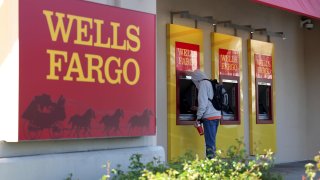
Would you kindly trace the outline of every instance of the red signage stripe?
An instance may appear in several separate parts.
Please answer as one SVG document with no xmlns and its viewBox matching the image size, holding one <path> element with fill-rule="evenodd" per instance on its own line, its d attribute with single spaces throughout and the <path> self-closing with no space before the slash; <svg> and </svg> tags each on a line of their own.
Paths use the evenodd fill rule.
<svg viewBox="0 0 320 180">
<path fill-rule="evenodd" d="M 314 18 L 320 19 L 320 0 L 280 0 L 282 1 L 276 0 L 253 0 L 253 1 L 275 7 L 290 11 L 297 13 Z"/>
</svg>

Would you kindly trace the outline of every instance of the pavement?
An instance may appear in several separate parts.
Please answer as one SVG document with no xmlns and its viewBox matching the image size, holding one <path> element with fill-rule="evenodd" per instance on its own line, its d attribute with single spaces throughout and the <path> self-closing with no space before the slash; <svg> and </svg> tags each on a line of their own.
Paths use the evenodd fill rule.
<svg viewBox="0 0 320 180">
<path fill-rule="evenodd" d="M 312 161 L 298 161 L 300 162 L 284 163 L 280 164 L 276 164 L 272 170 L 272 172 L 278 173 L 281 174 L 284 180 L 304 180 L 303 177 L 304 176 L 305 176 L 305 180 L 307 179 L 306 177 L 305 170 L 305 166 L 307 163 L 311 163 L 316 164 Z M 315 180 L 320 180 L 320 173 L 319 171 L 314 179 Z"/>
</svg>

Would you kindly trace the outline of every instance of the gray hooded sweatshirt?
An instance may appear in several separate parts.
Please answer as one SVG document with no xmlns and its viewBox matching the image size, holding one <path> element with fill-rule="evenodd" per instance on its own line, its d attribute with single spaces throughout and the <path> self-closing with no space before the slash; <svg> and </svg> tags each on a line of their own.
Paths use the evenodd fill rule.
<svg viewBox="0 0 320 180">
<path fill-rule="evenodd" d="M 191 74 L 193 83 L 195 84 L 198 90 L 198 102 L 197 119 L 202 119 L 204 118 L 212 120 L 215 119 L 221 119 L 221 111 L 216 110 L 213 106 L 211 102 L 210 103 L 209 98 L 212 99 L 213 97 L 213 90 L 211 82 L 203 79 L 208 79 L 206 75 L 201 71 L 200 70 L 196 70 Z"/>
</svg>

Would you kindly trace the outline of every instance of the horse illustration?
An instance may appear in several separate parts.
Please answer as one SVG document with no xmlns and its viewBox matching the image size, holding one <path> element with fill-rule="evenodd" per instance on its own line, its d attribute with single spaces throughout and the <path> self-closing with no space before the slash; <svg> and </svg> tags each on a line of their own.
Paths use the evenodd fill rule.
<svg viewBox="0 0 320 180">
<path fill-rule="evenodd" d="M 90 131 L 91 125 L 91 119 L 95 118 L 95 113 L 93 109 L 89 108 L 83 115 L 80 115 L 76 114 L 71 117 L 69 121 L 69 125 L 70 123 L 72 127 L 72 130 L 74 130 L 74 133 L 79 137 L 81 130 L 83 130 L 82 134 L 90 134 L 89 129 Z"/>
<path fill-rule="evenodd" d="M 112 116 L 107 114 L 101 118 L 100 124 L 104 123 L 104 131 L 108 134 L 113 130 L 115 132 L 120 131 L 119 125 L 120 119 L 124 117 L 124 113 L 122 109 L 117 109 Z"/>
<path fill-rule="evenodd" d="M 40 96 L 35 96 L 33 100 L 24 112 L 22 116 L 22 117 L 28 121 L 28 123 L 26 126 L 26 132 L 30 138 L 37 138 L 35 137 L 42 135 L 40 134 L 43 130 L 47 129 L 49 132 L 51 137 L 55 136 L 54 135 L 60 127 L 61 122 L 66 118 L 65 107 L 64 108 L 65 102 L 65 98 L 62 96 L 60 96 L 56 103 L 52 101 L 50 96 L 46 94 L 44 94 Z"/>
<path fill-rule="evenodd" d="M 130 131 L 136 128 L 141 128 L 139 129 L 143 130 L 149 127 L 150 121 L 150 116 L 153 115 L 152 111 L 148 109 L 145 109 L 141 115 L 135 115 L 131 117 L 128 123 L 129 125 L 129 131 Z"/>
</svg>

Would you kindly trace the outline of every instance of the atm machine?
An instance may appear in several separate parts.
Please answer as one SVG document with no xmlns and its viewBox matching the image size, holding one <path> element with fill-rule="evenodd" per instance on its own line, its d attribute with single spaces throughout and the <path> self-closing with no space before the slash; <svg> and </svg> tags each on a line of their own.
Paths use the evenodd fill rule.
<svg viewBox="0 0 320 180">
<path fill-rule="evenodd" d="M 223 108 L 222 111 L 221 125 L 222 124 L 238 124 L 240 123 L 239 108 L 239 95 L 240 91 L 239 86 L 239 77 L 235 77 L 227 76 L 220 75 L 220 81 L 223 85 L 228 95 L 228 106 Z"/>
<path fill-rule="evenodd" d="M 259 54 L 254 54 L 255 72 L 256 80 L 255 78 L 256 98 L 256 123 L 259 124 L 272 124 L 273 122 L 272 103 L 273 105 L 272 82 L 272 56 L 265 55 Z"/>
<path fill-rule="evenodd" d="M 243 122 L 244 118 L 243 97 L 243 93 L 242 86 L 243 88 L 242 65 L 242 39 L 239 37 L 226 34 L 216 33 L 218 32 L 211 32 L 212 68 L 212 79 L 218 79 L 219 83 L 222 83 L 228 95 L 228 106 L 222 109 L 222 115 L 219 128 L 217 135 L 217 148 L 225 152 L 233 145 L 238 146 L 238 140 L 243 139 L 245 135 Z"/>
<path fill-rule="evenodd" d="M 257 92 L 256 96 L 257 102 L 257 123 L 272 123 L 272 82 L 269 81 L 265 79 L 257 79 L 256 86 Z"/>
<path fill-rule="evenodd" d="M 192 110 L 192 107 L 198 106 L 197 99 L 197 89 L 192 80 L 190 75 L 187 75 L 191 73 L 187 73 L 180 71 L 181 72 L 177 72 L 177 81 L 176 79 L 177 85 L 177 124 L 187 124 L 194 123 L 191 121 L 195 121 L 196 117 L 196 111 Z"/>
<path fill-rule="evenodd" d="M 273 152 L 276 152 L 277 148 L 276 143 L 276 128 L 275 103 L 274 72 L 274 47 L 273 43 L 260 41 L 250 39 L 252 40 L 248 40 L 248 46 L 249 50 L 248 55 L 248 60 L 249 69 L 248 67 L 249 77 L 249 113 L 250 125 L 249 132 L 250 153 L 251 155 L 260 154 L 265 154 L 264 149 L 269 149 Z"/>
<path fill-rule="evenodd" d="M 219 79 L 220 83 L 222 83 L 227 92 L 228 96 L 228 106 L 223 109 L 222 108 L 222 113 L 221 124 L 240 124 L 240 52 L 238 51 L 229 49 L 219 48 L 217 52 L 218 52 L 219 74 Z"/>
<path fill-rule="evenodd" d="M 201 29 L 193 28 L 175 24 L 167 24 L 167 74 L 168 91 L 167 95 L 168 109 L 167 119 L 168 155 L 168 160 L 172 160 L 184 154 L 189 151 L 199 155 L 199 158 L 205 158 L 204 141 L 203 136 L 200 136 L 194 125 L 196 118 L 196 112 L 191 109 L 193 106 L 197 106 L 197 90 L 191 79 L 191 72 L 197 69 L 203 69 L 203 33 Z"/>
<path fill-rule="evenodd" d="M 192 81 L 191 72 L 195 70 L 200 68 L 199 58 L 200 60 L 199 51 L 199 45 L 191 44 L 183 42 L 176 42 L 175 45 L 176 50 L 175 54 L 176 88 L 176 125 L 189 125 L 193 124 L 196 119 L 196 111 L 192 111 L 192 107 L 197 106 L 197 89 Z"/>
</svg>

